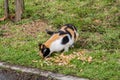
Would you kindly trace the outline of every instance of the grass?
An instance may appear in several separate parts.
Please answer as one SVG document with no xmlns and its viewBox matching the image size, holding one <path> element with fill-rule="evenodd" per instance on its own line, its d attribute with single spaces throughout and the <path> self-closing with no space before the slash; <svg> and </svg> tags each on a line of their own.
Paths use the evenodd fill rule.
<svg viewBox="0 0 120 80">
<path fill-rule="evenodd" d="M 12 64 L 22 65 L 32 67 L 39 68 L 44 70 L 48 70 L 61 73 L 68 74 L 76 76 L 90 78 L 88 79 L 95 80 L 119 80 L 120 78 L 120 22 L 120 1 L 118 0 L 114 1 L 114 0 L 82 0 L 43 0 L 25 0 L 25 11 L 23 15 L 23 20 L 17 23 L 14 23 L 10 21 L 9 20 L 0 22 L 0 61 L 4 61 L 8 62 Z M 39 20 L 40 19 L 46 22 L 47 23 L 47 27 L 48 29 L 50 24 L 54 29 L 56 29 L 60 27 L 58 26 L 68 23 L 72 23 L 76 26 L 77 26 L 80 36 L 78 42 L 76 42 L 75 47 L 74 49 L 70 49 L 70 51 L 66 53 L 65 54 L 65 55 L 69 55 L 74 53 L 75 52 L 79 52 L 83 51 L 84 52 L 84 57 L 88 57 L 91 56 L 93 61 L 89 62 L 85 60 L 80 60 L 76 58 L 71 59 L 69 64 L 65 65 L 59 65 L 53 61 L 51 61 L 43 60 L 38 54 L 38 46 L 37 46 L 39 42 L 45 42 L 50 36 L 43 32 L 39 32 L 33 36 L 28 32 L 32 32 L 31 31 L 26 29 L 32 28 L 31 27 L 32 20 L 33 21 Z M 10 8 L 12 15 L 14 11 L 14 7 L 12 4 L 12 0 L 10 0 L 11 6 Z M 27 32 L 23 32 L 24 28 L 25 25 L 31 26 L 24 30 Z M 50 57 L 55 58 L 56 56 L 60 56 L 61 53 L 57 55 L 53 55 Z M 0 12 L 3 12 L 3 6 L 1 5 Z M 0 17 L 2 17 L 4 13 L 0 13 Z M 3 4 L 3 0 L 1 0 L 0 3 L 1 4 Z M 85 53 L 84 50 L 85 50 L 87 51 Z"/>
</svg>

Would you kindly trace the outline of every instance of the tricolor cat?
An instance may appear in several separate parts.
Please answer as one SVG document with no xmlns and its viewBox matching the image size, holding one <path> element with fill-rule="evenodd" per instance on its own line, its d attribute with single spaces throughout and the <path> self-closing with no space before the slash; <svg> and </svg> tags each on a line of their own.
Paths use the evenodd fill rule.
<svg viewBox="0 0 120 80">
<path fill-rule="evenodd" d="M 78 36 L 77 30 L 75 26 L 71 24 L 67 24 L 63 25 L 59 31 L 55 32 L 46 30 L 48 34 L 52 35 L 51 36 L 45 43 L 41 44 L 39 44 L 39 49 L 41 52 L 43 57 L 48 57 L 51 53 L 55 52 L 59 52 L 65 50 L 63 51 L 68 51 L 69 49 L 69 47 L 73 46 L 74 42 L 77 40 Z"/>
</svg>

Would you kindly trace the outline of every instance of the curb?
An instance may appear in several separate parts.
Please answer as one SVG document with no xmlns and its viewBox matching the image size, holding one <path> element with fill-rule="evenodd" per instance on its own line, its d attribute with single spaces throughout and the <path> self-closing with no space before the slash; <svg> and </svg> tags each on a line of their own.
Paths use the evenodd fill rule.
<svg viewBox="0 0 120 80">
<path fill-rule="evenodd" d="M 90 79 L 76 77 L 67 75 L 59 74 L 60 73 L 55 73 L 48 71 L 42 71 L 36 68 L 30 68 L 21 66 L 11 65 L 4 62 L 0 62 L 0 67 L 4 68 L 8 68 L 12 70 L 17 70 L 28 73 L 37 74 L 41 76 L 55 78 L 53 79 L 62 80 L 88 80 Z"/>
</svg>

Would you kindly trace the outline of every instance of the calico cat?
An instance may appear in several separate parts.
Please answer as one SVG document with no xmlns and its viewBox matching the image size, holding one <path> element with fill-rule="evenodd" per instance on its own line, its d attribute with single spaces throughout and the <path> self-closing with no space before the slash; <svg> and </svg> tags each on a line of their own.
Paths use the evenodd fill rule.
<svg viewBox="0 0 120 80">
<path fill-rule="evenodd" d="M 77 30 L 75 26 L 71 24 L 66 24 L 62 26 L 60 30 L 56 32 L 47 30 L 45 31 L 50 35 L 52 36 L 44 43 L 43 44 L 39 44 L 39 49 L 41 52 L 43 57 L 48 57 L 51 53 L 55 52 L 59 52 L 63 50 L 66 51 L 70 50 L 69 49 L 69 47 L 73 46 L 74 42 L 77 40 L 78 36 Z"/>
</svg>

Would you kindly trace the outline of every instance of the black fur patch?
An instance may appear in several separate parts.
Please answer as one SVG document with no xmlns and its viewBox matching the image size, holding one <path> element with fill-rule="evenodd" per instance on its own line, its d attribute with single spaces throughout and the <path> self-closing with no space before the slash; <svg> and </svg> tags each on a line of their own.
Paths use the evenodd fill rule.
<svg viewBox="0 0 120 80">
<path fill-rule="evenodd" d="M 47 34 L 52 35 L 58 33 L 60 34 L 58 35 L 63 35 L 68 33 L 66 32 L 65 32 L 61 30 L 60 30 L 56 32 L 54 31 L 50 31 L 46 29 Z"/>
<path fill-rule="evenodd" d="M 47 50 L 43 53 L 43 57 L 45 57 L 49 55 L 50 51 L 50 49 L 48 48 L 45 49 Z"/>
<path fill-rule="evenodd" d="M 73 26 L 76 31 L 77 31 L 77 28 L 74 26 Z"/>
<path fill-rule="evenodd" d="M 41 52 L 43 56 L 44 57 L 48 56 L 50 53 L 50 49 L 48 48 L 44 45 L 42 45 Z M 40 43 L 40 45 L 41 45 L 41 44 Z"/>
<path fill-rule="evenodd" d="M 72 35 L 67 29 L 66 27 L 65 30 L 67 33 L 68 34 L 70 35 L 70 38 L 72 38 Z"/>
<path fill-rule="evenodd" d="M 58 31 L 59 35 L 62 35 L 67 34 L 67 33 L 61 30 Z"/>
<path fill-rule="evenodd" d="M 65 36 L 62 41 L 62 44 L 65 44 L 69 42 L 69 40 L 68 36 Z"/>
<path fill-rule="evenodd" d="M 65 26 L 66 26 L 73 30 L 74 31 L 73 25 L 71 24 L 65 24 Z"/>
<path fill-rule="evenodd" d="M 44 44 L 43 46 L 42 44 L 43 48 L 41 48 L 41 52 L 43 53 L 45 48 Z"/>
<path fill-rule="evenodd" d="M 73 31 L 76 30 L 77 31 L 76 27 L 72 24 L 65 24 L 65 26 L 66 26 L 73 30 Z"/>
<path fill-rule="evenodd" d="M 74 39 L 76 39 L 76 33 L 74 31 Z"/>
<path fill-rule="evenodd" d="M 38 44 L 39 48 L 39 52 L 41 49 L 41 45 L 43 44 L 40 43 Z"/>
<path fill-rule="evenodd" d="M 52 35 L 56 32 L 50 31 L 46 29 L 47 34 Z"/>
</svg>

